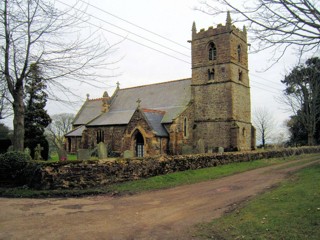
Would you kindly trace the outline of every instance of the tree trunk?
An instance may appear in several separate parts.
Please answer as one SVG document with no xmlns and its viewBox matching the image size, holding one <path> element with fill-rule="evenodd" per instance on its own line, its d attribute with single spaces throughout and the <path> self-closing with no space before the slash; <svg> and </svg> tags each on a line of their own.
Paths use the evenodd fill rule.
<svg viewBox="0 0 320 240">
<path fill-rule="evenodd" d="M 314 139 L 313 134 L 308 132 L 308 144 L 309 146 L 313 146 L 314 144 Z"/>
<path fill-rule="evenodd" d="M 24 131 L 25 133 L 24 126 L 24 111 L 25 111 L 23 99 L 23 86 L 19 88 L 14 96 L 13 108 L 14 114 L 14 118 L 13 122 L 14 128 L 13 145 L 13 149 L 16 151 L 23 151 L 24 149 Z"/>
</svg>

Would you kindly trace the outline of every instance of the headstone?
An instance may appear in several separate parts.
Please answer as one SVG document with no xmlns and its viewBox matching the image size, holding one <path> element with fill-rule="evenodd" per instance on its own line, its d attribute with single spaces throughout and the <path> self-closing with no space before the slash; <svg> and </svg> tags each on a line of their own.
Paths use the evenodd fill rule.
<svg viewBox="0 0 320 240">
<path fill-rule="evenodd" d="M 197 143 L 197 153 L 203 154 L 204 152 L 205 154 L 205 148 L 203 139 L 199 139 Z"/>
<path fill-rule="evenodd" d="M 108 153 L 106 144 L 105 144 L 102 142 L 101 141 L 98 145 L 98 158 L 101 159 L 106 159 L 108 157 Z"/>
<path fill-rule="evenodd" d="M 133 151 L 129 150 L 125 150 L 127 151 L 124 151 L 124 153 L 123 157 L 126 158 L 130 158 L 134 157 Z"/>
<path fill-rule="evenodd" d="M 218 153 L 222 153 L 220 154 L 224 153 L 224 148 L 222 147 L 218 147 Z"/>
<path fill-rule="evenodd" d="M 89 149 L 78 149 L 77 154 L 77 160 L 89 160 L 91 156 L 91 150 Z"/>
<path fill-rule="evenodd" d="M 67 152 L 63 149 L 59 149 L 58 152 L 59 161 L 67 161 L 68 159 Z"/>
<path fill-rule="evenodd" d="M 211 153 L 209 154 L 213 153 L 213 148 L 211 147 L 208 148 L 208 153 Z"/>
<path fill-rule="evenodd" d="M 34 150 L 34 160 L 42 160 L 41 151 L 42 153 L 43 147 L 42 148 L 40 144 L 39 144 L 37 144 L 36 148 Z"/>
<path fill-rule="evenodd" d="M 15 150 L 13 150 L 13 145 L 10 145 L 7 150 L 7 152 L 11 152 Z"/>
<path fill-rule="evenodd" d="M 187 145 L 183 145 L 182 148 L 182 155 L 188 155 L 193 154 L 193 150 L 192 146 Z"/>
<path fill-rule="evenodd" d="M 27 147 L 24 149 L 24 153 L 27 155 L 31 157 L 31 152 L 30 148 Z"/>
</svg>

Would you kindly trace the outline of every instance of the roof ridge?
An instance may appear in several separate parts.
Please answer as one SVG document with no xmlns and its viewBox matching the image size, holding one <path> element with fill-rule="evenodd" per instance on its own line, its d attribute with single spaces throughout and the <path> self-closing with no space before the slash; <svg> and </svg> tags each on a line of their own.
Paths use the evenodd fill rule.
<svg viewBox="0 0 320 240">
<path fill-rule="evenodd" d="M 147 108 L 142 108 L 143 112 L 153 112 L 158 113 L 165 114 L 166 112 L 162 110 L 151 109 Z"/>
<path fill-rule="evenodd" d="M 122 90 L 126 90 L 138 88 L 150 86 L 159 85 L 163 84 L 172 83 L 176 82 L 183 81 L 191 80 L 191 78 L 182 78 L 184 79 L 173 80 L 162 82 L 148 84 L 136 86 L 126 88 L 120 89 L 119 88 L 120 92 Z"/>
</svg>

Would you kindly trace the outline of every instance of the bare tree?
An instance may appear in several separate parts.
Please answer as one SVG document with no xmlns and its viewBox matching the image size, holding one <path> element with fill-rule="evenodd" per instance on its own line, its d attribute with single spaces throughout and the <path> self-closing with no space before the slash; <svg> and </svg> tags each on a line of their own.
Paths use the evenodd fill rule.
<svg viewBox="0 0 320 240">
<path fill-rule="evenodd" d="M 283 103 L 285 103 L 294 114 L 296 119 L 303 125 L 307 132 L 308 138 L 308 145 L 314 145 L 315 141 L 315 134 L 317 125 L 320 121 L 320 58 L 310 58 L 303 64 L 297 66 L 281 81 L 287 86 L 281 99 Z"/>
<path fill-rule="evenodd" d="M 64 143 L 64 137 L 72 128 L 72 123 L 74 118 L 74 114 L 68 113 L 60 113 L 62 114 L 58 114 L 51 116 L 52 121 L 50 125 L 47 127 L 46 132 L 47 137 L 50 143 L 56 147 L 58 149 L 63 149 Z"/>
<path fill-rule="evenodd" d="M 87 35 L 83 35 L 83 30 L 84 22 L 89 21 L 84 12 L 78 10 L 83 8 L 79 1 L 75 3 L 72 7 L 62 10 L 54 5 L 55 0 L 0 0 L 0 49 L 1 53 L 0 66 L 1 81 L 4 81 L 6 87 L 12 100 L 12 105 L 14 118 L 13 123 L 14 129 L 13 146 L 15 150 L 23 150 L 24 130 L 24 97 L 26 80 L 30 72 L 30 65 L 34 63 L 43 69 L 43 76 L 44 80 L 48 86 L 47 91 L 51 99 L 60 99 L 56 93 L 63 93 L 65 97 L 69 98 L 72 93 L 68 88 L 66 82 L 77 81 L 93 85 L 97 83 L 99 77 L 96 73 L 96 68 L 106 68 L 106 58 L 110 53 L 111 46 L 109 46 L 99 37 L 98 32 L 94 32 L 87 29 Z"/>
<path fill-rule="evenodd" d="M 272 134 L 274 130 L 275 124 L 275 122 L 271 113 L 268 109 L 264 108 L 258 108 L 254 110 L 253 117 L 253 124 L 257 130 L 258 136 L 261 140 L 262 146 L 265 147 L 267 141 L 272 139 Z"/>
<path fill-rule="evenodd" d="M 253 41 L 257 43 L 254 52 L 272 48 L 274 53 L 273 60 L 278 61 L 291 46 L 298 47 L 301 55 L 311 51 L 315 52 L 319 50 L 320 42 L 320 13 L 319 9 L 320 3 L 318 0 L 253 0 L 243 1 L 242 5 L 238 1 L 228 0 L 210 0 L 202 2 L 203 6 L 200 10 L 215 16 L 226 13 L 229 9 L 235 18 L 235 22 L 248 22 L 248 31 L 252 32 Z"/>
</svg>

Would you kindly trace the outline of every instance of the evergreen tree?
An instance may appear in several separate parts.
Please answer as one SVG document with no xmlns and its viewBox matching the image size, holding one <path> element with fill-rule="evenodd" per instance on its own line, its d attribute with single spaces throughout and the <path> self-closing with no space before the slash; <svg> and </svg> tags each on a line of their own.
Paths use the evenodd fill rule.
<svg viewBox="0 0 320 240">
<path fill-rule="evenodd" d="M 37 64 L 32 64 L 29 76 L 27 78 L 26 90 L 25 109 L 25 147 L 30 148 L 31 152 L 31 156 L 34 157 L 34 150 L 38 143 L 45 149 L 42 152 L 42 158 L 46 160 L 48 159 L 48 143 L 44 134 L 46 127 L 51 123 L 51 119 L 46 110 L 44 109 L 46 105 L 48 95 L 45 93 L 46 86 L 41 76 L 41 70 Z"/>
<path fill-rule="evenodd" d="M 316 57 L 307 60 L 305 64 L 296 67 L 281 81 L 286 85 L 286 89 L 284 91 L 284 102 L 290 107 L 294 114 L 295 118 L 293 122 L 295 122 L 296 127 L 291 129 L 299 129 L 299 123 L 307 133 L 307 141 L 308 145 L 313 145 L 317 143 L 317 136 L 318 132 L 317 129 L 320 123 L 320 58 Z M 303 136 L 303 135 L 297 133 L 298 135 Z"/>
</svg>

